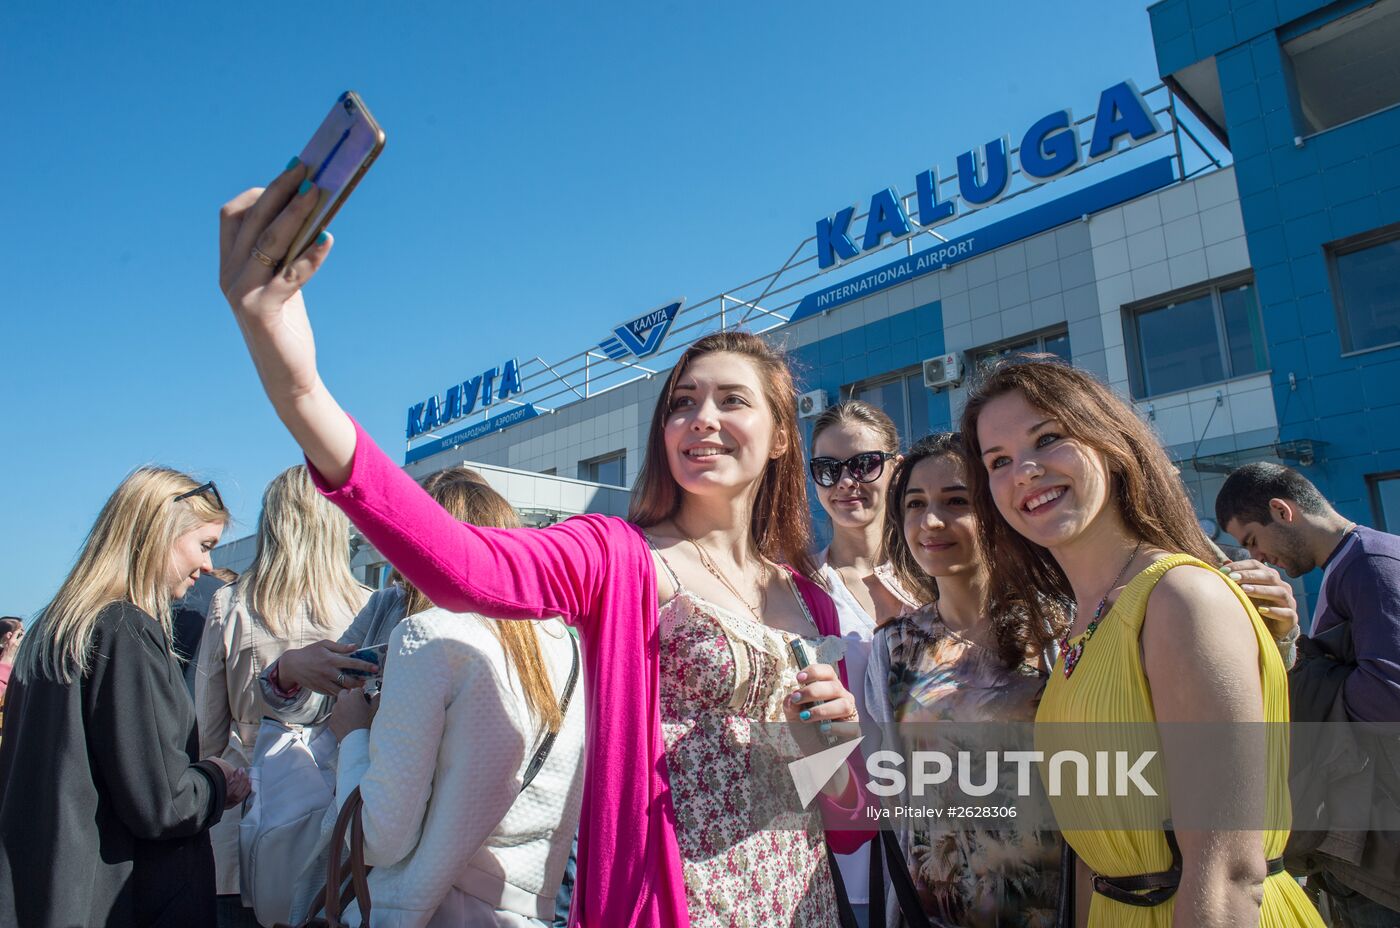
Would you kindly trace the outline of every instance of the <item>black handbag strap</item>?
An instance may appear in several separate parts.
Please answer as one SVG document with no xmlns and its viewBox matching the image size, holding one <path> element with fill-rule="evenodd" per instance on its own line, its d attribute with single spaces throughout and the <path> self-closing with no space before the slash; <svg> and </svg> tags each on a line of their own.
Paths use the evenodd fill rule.
<svg viewBox="0 0 1400 928">
<path fill-rule="evenodd" d="M 578 643 L 572 633 L 568 633 L 570 638 L 572 649 L 572 662 L 571 671 L 563 694 L 560 700 L 560 708 L 561 726 L 567 713 L 578 678 L 580 666 L 580 657 Z M 521 793 L 529 786 L 544 764 L 557 737 L 557 732 L 550 732 L 544 738 L 526 770 L 521 787 Z"/>
<path fill-rule="evenodd" d="M 853 911 L 836 856 L 828 843 L 826 847 L 827 860 L 838 910 L 838 917 L 841 928 L 859 928 L 859 924 Z"/>
<path fill-rule="evenodd" d="M 893 887 L 899 910 L 907 928 L 931 928 L 932 923 L 924 911 L 908 869 L 908 865 L 896 835 L 892 831 L 881 830 L 871 842 L 870 893 L 869 925 L 873 928 L 886 928 L 885 885 L 883 858 L 888 860 L 889 866 L 890 882 Z"/>
</svg>

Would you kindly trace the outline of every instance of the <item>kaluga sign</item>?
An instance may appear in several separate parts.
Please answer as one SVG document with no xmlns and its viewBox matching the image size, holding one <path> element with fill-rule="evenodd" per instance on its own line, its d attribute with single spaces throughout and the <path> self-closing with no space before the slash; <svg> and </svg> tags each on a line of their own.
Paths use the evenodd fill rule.
<svg viewBox="0 0 1400 928">
<path fill-rule="evenodd" d="M 479 407 L 486 408 L 497 400 L 503 400 L 522 391 L 518 360 L 510 359 L 499 368 L 490 368 L 475 376 L 450 386 L 440 395 L 434 395 L 408 408 L 407 415 L 406 438 L 412 439 L 472 414 Z"/>
<path fill-rule="evenodd" d="M 956 218 L 961 200 L 964 214 L 989 206 L 1008 193 L 1013 171 L 1011 137 L 1006 135 L 957 156 L 957 193 L 945 200 L 940 197 L 939 171 L 936 167 L 917 174 L 914 179 L 917 196 L 917 223 L 909 214 L 893 185 L 871 195 L 863 235 L 853 240 L 849 227 L 858 207 L 853 205 L 816 222 L 816 246 L 820 269 L 827 270 L 877 248 L 889 240 L 898 240 Z M 1021 137 L 1018 156 L 1021 173 L 1034 184 L 1041 184 L 1116 153 L 1122 140 L 1128 140 L 1124 150 L 1162 135 L 1164 130 L 1132 80 L 1125 80 L 1104 90 L 1100 95 L 1087 152 L 1083 151 L 1070 109 L 1051 112 L 1033 123 Z"/>
</svg>

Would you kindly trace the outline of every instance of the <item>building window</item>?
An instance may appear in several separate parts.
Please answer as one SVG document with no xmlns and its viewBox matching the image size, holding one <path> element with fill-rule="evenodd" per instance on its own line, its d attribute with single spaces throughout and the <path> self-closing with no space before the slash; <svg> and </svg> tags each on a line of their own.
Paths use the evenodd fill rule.
<svg viewBox="0 0 1400 928">
<path fill-rule="evenodd" d="M 1069 337 L 1066 328 L 1061 327 L 1041 333 L 1020 337 L 1012 341 L 979 348 L 969 352 L 974 370 L 979 370 L 998 360 L 1017 354 L 1028 353 L 1045 353 L 1052 354 L 1067 362 L 1072 361 Z"/>
<path fill-rule="evenodd" d="M 1193 388 L 1265 370 L 1267 366 L 1264 333 L 1253 282 L 1233 280 L 1175 296 L 1168 301 L 1128 307 L 1123 320 L 1128 343 L 1133 396 L 1139 399 Z"/>
<path fill-rule="evenodd" d="M 1400 343 L 1400 227 L 1393 227 L 1330 246 L 1329 253 L 1334 293 L 1339 319 L 1339 328 L 1344 352 L 1361 351 Z"/>
<path fill-rule="evenodd" d="M 625 451 L 618 451 L 604 456 L 580 462 L 579 467 L 579 479 L 612 486 L 625 487 L 626 457 Z"/>
<path fill-rule="evenodd" d="M 1367 478 L 1370 485 L 1375 526 L 1378 530 L 1393 533 L 1400 532 L 1400 471 L 1385 474 L 1373 475 Z"/>
<path fill-rule="evenodd" d="M 363 583 L 370 588 L 377 590 L 386 586 L 391 572 L 390 566 L 386 561 L 368 565 L 362 569 Z"/>
<path fill-rule="evenodd" d="M 1400 70 L 1395 67 L 1395 48 L 1400 45 L 1400 0 L 1381 0 L 1283 43 L 1282 48 L 1292 68 L 1298 125 L 1303 135 L 1311 135 L 1400 104 Z"/>
<path fill-rule="evenodd" d="M 557 469 L 554 467 L 550 467 L 544 469 L 539 472 L 542 475 L 553 476 L 557 476 Z"/>
<path fill-rule="evenodd" d="M 923 384 L 922 366 L 911 371 L 907 371 L 876 380 L 854 385 L 847 390 L 848 398 L 863 401 L 883 411 L 893 420 L 906 447 L 929 432 L 929 391 Z"/>
</svg>

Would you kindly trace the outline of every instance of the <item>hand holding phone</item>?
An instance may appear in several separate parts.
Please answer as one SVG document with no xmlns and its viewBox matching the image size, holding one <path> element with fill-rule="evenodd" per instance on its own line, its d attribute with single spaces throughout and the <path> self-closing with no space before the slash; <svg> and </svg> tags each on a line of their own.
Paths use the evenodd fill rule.
<svg viewBox="0 0 1400 928">
<path fill-rule="evenodd" d="M 801 638 L 795 638 L 788 644 L 799 672 L 812 664 L 813 660 L 806 641 Z M 823 720 L 819 725 L 819 729 L 824 735 L 830 731 L 831 722 Z M 809 704 L 809 709 L 824 704 L 824 702 L 814 702 Z"/>
</svg>

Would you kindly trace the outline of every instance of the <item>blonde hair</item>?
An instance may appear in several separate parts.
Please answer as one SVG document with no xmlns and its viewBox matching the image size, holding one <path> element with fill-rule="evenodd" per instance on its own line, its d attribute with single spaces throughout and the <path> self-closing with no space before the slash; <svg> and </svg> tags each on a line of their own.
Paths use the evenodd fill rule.
<svg viewBox="0 0 1400 928">
<path fill-rule="evenodd" d="M 236 583 L 234 596 L 243 600 L 277 639 L 289 638 L 294 622 L 305 615 L 318 628 L 329 628 L 336 615 L 353 614 L 359 610 L 364 596 L 350 569 L 350 535 L 348 519 L 316 490 L 305 465 L 294 466 L 277 475 L 265 489 L 258 524 L 256 551 L 251 565 Z"/>
<path fill-rule="evenodd" d="M 212 492 L 175 499 L 201 485 L 188 475 L 168 468 L 148 466 L 139 468 L 124 479 L 104 504 L 71 570 L 22 643 L 17 661 L 22 675 L 30 677 L 46 676 L 63 684 L 88 672 L 93 628 L 102 609 L 113 602 L 128 602 L 160 623 L 168 642 L 171 637 L 171 600 L 169 582 L 171 552 L 178 538 L 208 522 L 227 523 L 229 515 Z"/>
<path fill-rule="evenodd" d="M 490 626 L 506 652 L 507 662 L 515 671 L 521 683 L 528 709 L 543 729 L 557 734 L 563 720 L 539 643 L 534 621 L 489 620 Z M 435 473 L 424 481 L 424 490 L 457 520 L 481 527 L 521 528 L 519 517 L 506 499 L 487 485 L 480 473 L 460 465 Z M 405 616 L 411 616 L 432 606 L 431 600 L 396 571 L 395 578 L 404 588 Z"/>
</svg>

